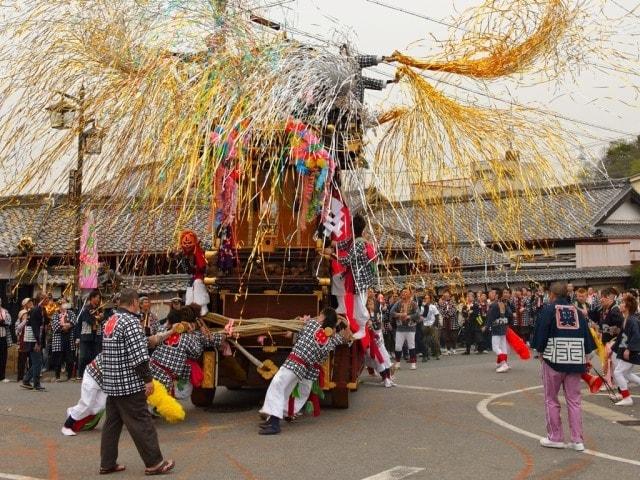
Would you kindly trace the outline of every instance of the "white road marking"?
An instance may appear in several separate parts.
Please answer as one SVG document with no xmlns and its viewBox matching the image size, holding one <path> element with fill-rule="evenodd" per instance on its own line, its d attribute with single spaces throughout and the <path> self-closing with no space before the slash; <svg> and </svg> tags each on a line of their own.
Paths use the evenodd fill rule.
<svg viewBox="0 0 640 480">
<path fill-rule="evenodd" d="M 396 384 L 396 388 L 417 390 L 437 392 L 446 393 L 452 393 L 470 395 L 484 396 L 486 397 L 494 395 L 494 393 L 486 392 L 469 391 L 465 390 L 447 389 L 435 388 L 431 387 L 419 386 L 408 385 Z M 362 381 L 361 384 L 374 385 L 380 385 L 378 382 Z"/>
<path fill-rule="evenodd" d="M 496 394 L 480 401 L 477 405 L 478 412 L 484 417 L 495 424 L 519 434 L 539 441 L 542 437 L 534 433 L 527 431 L 509 423 L 497 417 L 488 410 L 488 405 L 495 400 L 504 397 L 542 388 L 542 386 L 537 386 Z M 611 455 L 601 452 L 588 449 L 582 453 L 600 458 L 636 466 L 640 466 L 640 461 L 636 460 L 619 457 Z"/>
<path fill-rule="evenodd" d="M 12 474 L 0 472 L 0 479 L 11 480 L 44 480 L 35 477 L 31 477 L 27 476 L 19 475 Z"/>
<path fill-rule="evenodd" d="M 415 467 L 399 466 L 395 467 L 372 476 L 367 477 L 361 480 L 399 480 L 410 476 L 421 471 L 425 470 L 425 468 Z"/>
</svg>

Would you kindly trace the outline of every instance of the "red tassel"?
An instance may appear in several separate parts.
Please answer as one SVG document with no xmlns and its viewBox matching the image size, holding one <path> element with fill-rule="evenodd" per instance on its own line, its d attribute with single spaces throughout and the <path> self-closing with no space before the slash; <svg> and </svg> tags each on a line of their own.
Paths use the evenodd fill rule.
<svg viewBox="0 0 640 480">
<path fill-rule="evenodd" d="M 590 393 L 594 394 L 598 393 L 603 384 L 602 378 L 587 373 L 583 373 L 581 376 L 582 380 L 586 382 L 589 387 Z"/>
<path fill-rule="evenodd" d="M 312 393 L 309 397 L 309 402 L 310 400 L 313 406 L 313 416 L 317 418 L 320 414 L 320 400 L 318 396 L 318 395 Z"/>
<path fill-rule="evenodd" d="M 377 337 L 376 333 L 372 330 L 368 330 L 368 339 L 369 343 L 370 357 L 375 360 L 380 364 L 382 364 L 384 360 L 382 355 L 379 349 L 376 341 Z"/>
<path fill-rule="evenodd" d="M 202 383 L 204 379 L 204 373 L 202 368 L 197 361 L 191 359 L 187 359 L 185 363 L 189 364 L 191 368 L 190 381 L 194 387 L 198 388 L 201 387 Z"/>
<path fill-rule="evenodd" d="M 288 415 L 289 417 L 293 417 L 295 413 L 294 411 L 295 399 L 291 394 L 288 400 Z"/>
<path fill-rule="evenodd" d="M 516 334 L 509 326 L 506 332 L 506 338 L 508 343 L 512 348 L 518 355 L 522 360 L 530 360 L 531 356 L 529 349 L 526 344 L 521 337 Z"/>
</svg>

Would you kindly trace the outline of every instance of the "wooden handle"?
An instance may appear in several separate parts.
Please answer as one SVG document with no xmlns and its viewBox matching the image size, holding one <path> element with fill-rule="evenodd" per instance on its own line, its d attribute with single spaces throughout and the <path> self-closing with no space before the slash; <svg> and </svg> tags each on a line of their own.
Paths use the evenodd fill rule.
<svg viewBox="0 0 640 480">
<path fill-rule="evenodd" d="M 238 351 L 240 351 L 252 364 L 258 368 L 262 368 L 263 367 L 263 363 L 250 353 L 236 341 L 231 339 L 227 340 L 234 345 Z"/>
</svg>

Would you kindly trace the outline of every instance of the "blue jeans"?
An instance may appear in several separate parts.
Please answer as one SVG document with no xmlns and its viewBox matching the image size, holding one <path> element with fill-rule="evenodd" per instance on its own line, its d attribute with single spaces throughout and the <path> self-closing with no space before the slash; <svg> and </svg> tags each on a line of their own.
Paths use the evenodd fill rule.
<svg viewBox="0 0 640 480">
<path fill-rule="evenodd" d="M 30 383 L 33 378 L 33 387 L 40 387 L 40 380 L 43 358 L 42 351 L 36 351 L 32 348 L 29 354 L 30 363 L 31 365 L 29 369 L 26 373 L 23 380 L 24 383 Z"/>
</svg>

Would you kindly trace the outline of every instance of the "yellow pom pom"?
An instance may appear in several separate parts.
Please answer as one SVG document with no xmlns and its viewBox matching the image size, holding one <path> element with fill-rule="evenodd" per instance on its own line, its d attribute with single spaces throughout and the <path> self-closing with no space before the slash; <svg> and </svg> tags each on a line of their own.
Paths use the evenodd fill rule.
<svg viewBox="0 0 640 480">
<path fill-rule="evenodd" d="M 147 403 L 156 409 L 159 415 L 163 417 L 168 423 L 176 423 L 184 420 L 186 414 L 181 404 L 173 397 L 169 394 L 165 386 L 160 382 L 154 379 L 153 381 L 154 389 L 153 393 L 147 398 Z"/>
</svg>

